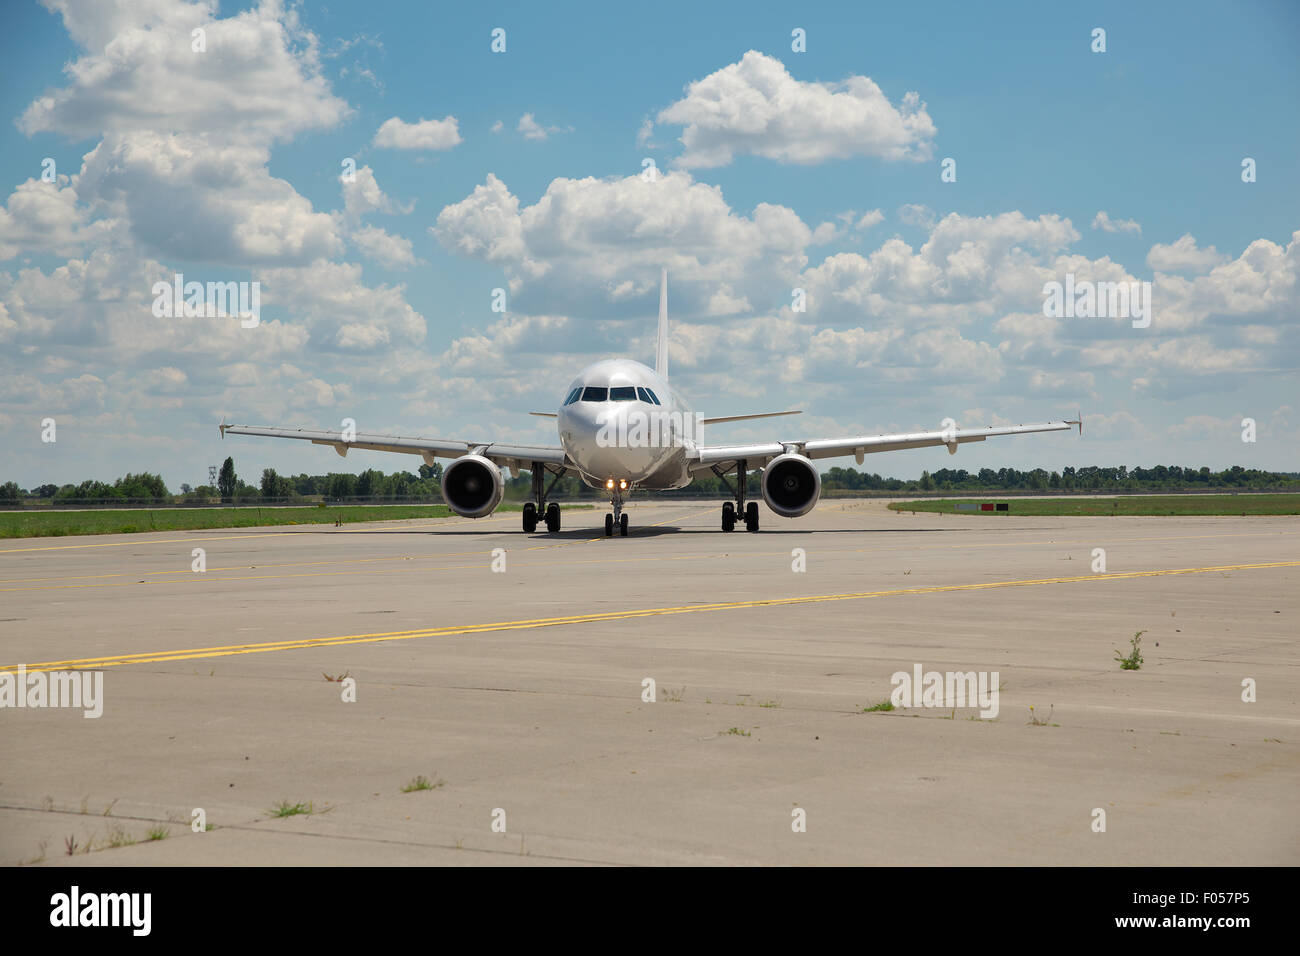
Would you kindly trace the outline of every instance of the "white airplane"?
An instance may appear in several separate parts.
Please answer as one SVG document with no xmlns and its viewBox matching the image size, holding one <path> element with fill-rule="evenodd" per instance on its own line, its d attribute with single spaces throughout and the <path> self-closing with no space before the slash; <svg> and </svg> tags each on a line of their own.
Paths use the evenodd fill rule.
<svg viewBox="0 0 1300 956">
<path fill-rule="evenodd" d="M 790 411 L 712 418 L 698 417 L 668 381 L 667 270 L 662 273 L 656 363 L 654 369 L 627 359 L 606 360 L 588 366 L 574 378 L 557 413 L 530 413 L 557 419 L 560 446 L 535 446 L 486 441 L 463 441 L 220 423 L 220 433 L 299 439 L 333 447 L 342 457 L 352 448 L 419 455 L 431 466 L 438 457 L 453 459 L 442 474 L 442 496 L 453 513 L 469 518 L 487 517 L 501 504 L 504 491 L 502 469 L 532 473 L 532 500 L 523 505 L 523 532 L 532 534 L 541 520 L 551 533 L 561 530 L 560 507 L 548 497 L 559 478 L 573 471 L 589 487 L 608 491 L 612 509 L 605 517 L 605 535 L 629 533 L 624 503 L 635 489 L 673 489 L 687 486 L 698 474 L 711 473 L 723 480 L 735 498 L 722 506 L 721 530 L 731 532 L 739 519 L 751 533 L 759 530 L 758 502 L 746 500 L 746 480 L 750 470 L 762 469 L 761 494 L 769 509 L 778 516 L 795 519 L 815 507 L 821 492 L 820 476 L 812 460 L 853 455 L 860 466 L 868 453 L 945 445 L 954 455 L 959 444 L 982 441 L 990 437 L 1067 430 L 1079 420 L 914 433 L 721 445 L 702 444 L 699 425 L 800 414 Z M 735 472 L 735 486 L 726 476 Z"/>
</svg>

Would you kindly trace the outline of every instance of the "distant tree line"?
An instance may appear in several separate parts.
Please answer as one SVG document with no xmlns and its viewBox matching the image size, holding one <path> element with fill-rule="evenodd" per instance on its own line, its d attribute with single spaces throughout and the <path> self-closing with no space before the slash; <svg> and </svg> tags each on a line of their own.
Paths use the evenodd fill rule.
<svg viewBox="0 0 1300 956">
<path fill-rule="evenodd" d="M 1013 468 L 985 469 L 972 473 L 964 469 L 941 469 L 933 473 L 924 470 L 919 480 L 905 481 L 840 467 L 823 474 L 823 489 L 875 491 L 966 492 L 998 491 L 1124 493 L 1227 490 L 1276 491 L 1300 491 L 1300 474 L 1269 472 L 1235 466 L 1216 472 L 1207 467 L 1158 466 L 1150 467 L 1065 467 L 1060 472 L 1037 469 L 1022 471 Z"/>
<path fill-rule="evenodd" d="M 421 464 L 417 473 L 400 471 L 389 474 L 375 469 L 367 469 L 359 474 L 343 473 L 331 473 L 324 475 L 309 475 L 281 476 L 273 469 L 265 469 L 262 473 L 259 492 L 264 499 L 275 499 L 316 496 L 329 500 L 388 498 L 416 498 L 441 499 L 441 480 L 442 466 Z"/>
<path fill-rule="evenodd" d="M 344 473 L 284 476 L 269 468 L 263 470 L 257 487 L 238 478 L 232 458 L 225 459 L 215 487 L 182 485 L 179 494 L 171 493 L 159 474 L 127 474 L 111 484 L 94 479 L 61 486 L 47 484 L 28 490 L 11 481 L 0 484 L 0 503 L 15 503 L 32 498 L 59 501 L 101 501 L 126 504 L 175 504 L 286 502 L 310 499 L 331 501 L 374 500 L 441 501 L 442 464 L 420 465 L 416 473 L 401 471 L 389 473 L 370 468 L 358 474 Z M 1012 468 L 968 470 L 944 468 L 909 481 L 836 466 L 821 475 L 824 492 L 918 493 L 1075 492 L 1102 493 L 1140 493 L 1237 490 L 1248 491 L 1300 491 L 1300 475 L 1233 467 L 1222 470 L 1162 465 L 1151 467 L 1067 467 L 1058 472 L 1039 468 L 1027 471 Z M 728 495 L 736 479 L 731 475 L 725 483 L 714 475 L 699 477 L 687 488 L 659 495 Z M 552 495 L 558 499 L 603 498 L 603 493 L 585 486 L 576 476 L 568 475 L 556 481 Z M 526 500 L 531 495 L 531 476 L 526 470 L 505 480 L 505 495 L 508 500 Z M 759 495 L 759 472 L 748 474 L 747 493 Z M 549 488 L 553 475 L 546 475 Z"/>
<path fill-rule="evenodd" d="M 126 474 L 111 484 L 96 480 L 86 480 L 77 485 L 68 484 L 61 486 L 46 484 L 30 490 L 22 489 L 12 481 L 0 485 L 0 501 L 15 501 L 27 498 L 50 498 L 58 500 L 117 499 L 129 501 L 149 502 L 170 500 L 171 496 L 161 476 L 149 473 Z"/>
</svg>

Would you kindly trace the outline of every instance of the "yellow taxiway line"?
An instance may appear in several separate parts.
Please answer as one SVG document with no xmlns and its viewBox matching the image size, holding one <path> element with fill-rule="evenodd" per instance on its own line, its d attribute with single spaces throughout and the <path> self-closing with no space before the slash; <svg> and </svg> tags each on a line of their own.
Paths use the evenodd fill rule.
<svg viewBox="0 0 1300 956">
<path fill-rule="evenodd" d="M 28 673 L 66 669 L 94 669 L 132 664 L 142 664 L 343 645 L 528 629 L 700 612 L 787 606 L 895 596 L 986 590 L 998 588 L 1124 580 L 1154 577 L 1279 568 L 1300 567 L 1300 561 L 1265 563 L 1107 573 L 1060 577 L 932 586 L 836 594 L 761 599 L 757 600 L 590 613 L 556 617 L 325 637 L 129 654 L 36 663 L 25 666 Z M 21 665 L 0 666 L 0 672 L 15 672 Z"/>
</svg>

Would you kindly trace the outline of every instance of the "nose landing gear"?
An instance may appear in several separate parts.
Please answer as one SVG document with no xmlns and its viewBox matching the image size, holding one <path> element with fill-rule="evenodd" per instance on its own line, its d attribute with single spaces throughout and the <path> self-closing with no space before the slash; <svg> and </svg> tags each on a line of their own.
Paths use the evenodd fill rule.
<svg viewBox="0 0 1300 956">
<path fill-rule="evenodd" d="M 621 536 L 627 536 L 629 524 L 627 515 L 623 511 L 624 498 L 621 489 L 616 489 L 611 492 L 611 505 L 614 513 L 605 515 L 605 533 L 607 537 L 613 535 L 616 526 Z"/>
</svg>

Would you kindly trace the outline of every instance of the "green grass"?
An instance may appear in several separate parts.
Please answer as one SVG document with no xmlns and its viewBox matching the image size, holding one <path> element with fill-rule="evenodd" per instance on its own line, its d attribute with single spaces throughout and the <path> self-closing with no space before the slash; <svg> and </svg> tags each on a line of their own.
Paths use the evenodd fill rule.
<svg viewBox="0 0 1300 956">
<path fill-rule="evenodd" d="M 723 733 L 726 735 L 734 735 L 747 737 L 751 736 L 751 733 L 740 728 L 733 726 Z"/>
<path fill-rule="evenodd" d="M 431 782 L 427 777 L 420 775 L 413 779 L 401 788 L 402 792 L 406 793 L 418 791 L 440 789 L 446 782 L 440 779 L 435 782 Z"/>
<path fill-rule="evenodd" d="M 1137 631 L 1131 641 L 1131 652 L 1126 656 L 1121 654 L 1119 650 L 1115 650 L 1115 658 L 1120 664 L 1122 670 L 1136 670 L 1140 668 L 1144 660 L 1140 652 L 1141 636 L 1146 631 Z"/>
<path fill-rule="evenodd" d="M 863 708 L 862 713 L 881 712 L 890 712 L 896 709 L 891 699 L 886 699 L 872 706 Z"/>
<path fill-rule="evenodd" d="M 1035 726 L 1048 726 L 1059 727 L 1059 724 L 1051 722 L 1051 719 L 1054 714 L 1054 704 L 1050 707 L 1048 716 L 1045 719 L 1035 712 L 1035 708 L 1032 704 L 1029 708 L 1030 714 L 1028 724 Z"/>
<path fill-rule="evenodd" d="M 169 834 L 168 828 L 162 825 L 155 825 L 147 830 L 146 835 L 147 840 L 152 841 L 158 841 L 166 838 Z"/>
<path fill-rule="evenodd" d="M 376 506 L 358 505 L 316 507 L 256 507 L 193 509 L 62 511 L 41 512 L 27 511 L 0 511 L 0 538 L 130 533 L 159 531 L 293 525 L 298 524 L 333 524 L 340 519 L 345 523 L 446 517 L 452 513 L 445 505 Z M 520 506 L 502 505 L 498 511 L 520 511 Z"/>
<path fill-rule="evenodd" d="M 1028 498 L 1006 497 L 991 494 L 985 497 L 954 499 L 933 499 L 890 503 L 890 510 L 981 516 L 1015 515 L 1036 516 L 1074 516 L 1263 515 L 1287 515 L 1300 514 L 1300 494 L 1129 496 L 1102 498 L 1071 497 L 1063 498 Z M 1005 501 L 1009 506 L 1008 512 L 986 511 L 957 511 L 956 504 L 978 504 Z"/>
<path fill-rule="evenodd" d="M 282 818 L 300 814 L 309 815 L 313 813 L 313 803 L 291 803 L 287 801 L 280 801 L 270 812 L 270 816 L 277 818 Z"/>
<path fill-rule="evenodd" d="M 107 842 L 108 847 L 113 848 L 133 845 L 138 841 L 129 835 L 124 829 L 118 827 L 110 831 Z"/>
</svg>

